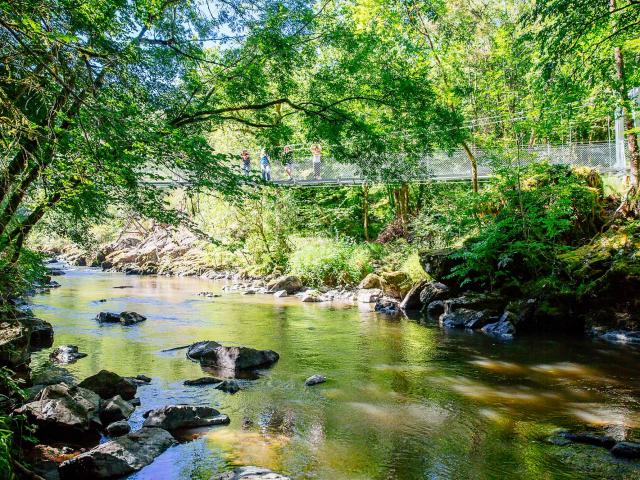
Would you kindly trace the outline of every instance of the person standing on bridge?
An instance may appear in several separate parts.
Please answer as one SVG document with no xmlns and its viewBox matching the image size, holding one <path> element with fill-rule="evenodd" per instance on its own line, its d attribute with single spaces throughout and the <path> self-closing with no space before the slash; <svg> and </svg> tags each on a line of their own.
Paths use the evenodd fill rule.
<svg viewBox="0 0 640 480">
<path fill-rule="evenodd" d="M 249 153 L 247 149 L 243 149 L 241 153 L 242 167 L 244 174 L 248 176 L 250 173 L 250 157 Z"/>
<path fill-rule="evenodd" d="M 312 159 L 315 179 L 320 181 L 321 177 L 321 148 L 319 144 L 313 144 L 311 147 Z"/>
<path fill-rule="evenodd" d="M 293 180 L 292 173 L 293 159 L 294 159 L 292 150 L 290 146 L 286 145 L 284 148 L 282 160 L 287 175 L 289 180 L 291 181 Z"/>
<path fill-rule="evenodd" d="M 266 149 L 262 149 L 261 154 L 260 162 L 262 178 L 265 181 L 271 181 L 270 172 L 270 160 L 268 155 Z"/>
</svg>

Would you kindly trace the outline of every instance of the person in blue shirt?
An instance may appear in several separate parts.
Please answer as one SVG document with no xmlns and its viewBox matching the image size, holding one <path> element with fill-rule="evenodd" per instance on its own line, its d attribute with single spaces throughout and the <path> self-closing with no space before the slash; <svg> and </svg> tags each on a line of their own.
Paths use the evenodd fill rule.
<svg viewBox="0 0 640 480">
<path fill-rule="evenodd" d="M 260 157 L 260 162 L 262 178 L 265 181 L 271 181 L 270 170 L 270 160 L 268 155 L 265 149 L 262 149 Z"/>
</svg>

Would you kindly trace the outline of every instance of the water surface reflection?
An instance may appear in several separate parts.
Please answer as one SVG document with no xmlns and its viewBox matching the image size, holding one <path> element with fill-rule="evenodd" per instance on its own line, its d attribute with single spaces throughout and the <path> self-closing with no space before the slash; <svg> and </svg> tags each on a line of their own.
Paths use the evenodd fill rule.
<svg viewBox="0 0 640 480">
<path fill-rule="evenodd" d="M 640 425 L 638 351 L 579 339 L 523 339 L 511 344 L 497 343 L 484 336 L 442 331 L 437 327 L 351 308 L 304 304 L 292 299 L 226 294 L 215 299 L 195 295 L 204 290 L 220 293 L 223 284 L 198 279 L 142 277 L 74 270 L 59 280 L 63 287 L 34 299 L 34 313 L 54 324 L 57 344 L 75 344 L 90 355 L 67 368 L 79 380 L 104 368 L 126 375 L 146 374 L 154 379 L 150 385 L 138 388 L 142 404 L 131 419 L 134 428 L 140 427 L 145 409 L 181 402 L 215 406 L 232 418 L 231 425 L 207 430 L 171 449 L 131 479 L 204 479 L 232 465 L 257 464 L 298 478 L 329 479 L 503 478 L 587 478 L 593 474 L 558 458 L 556 448 L 542 441 L 554 428 L 590 425 L 606 426 L 614 435 L 622 436 Z M 243 390 L 232 396 L 209 387 L 183 387 L 182 381 L 206 375 L 198 364 L 186 360 L 184 350 L 161 352 L 166 349 L 205 339 L 277 350 L 282 359 L 256 380 L 242 380 Z M 135 310 L 149 318 L 136 326 L 98 325 L 92 318 L 101 310 Z M 314 388 L 304 387 L 304 379 L 314 373 L 325 373 L 330 381 Z M 35 356 L 35 370 L 46 368 L 47 350 Z"/>
</svg>

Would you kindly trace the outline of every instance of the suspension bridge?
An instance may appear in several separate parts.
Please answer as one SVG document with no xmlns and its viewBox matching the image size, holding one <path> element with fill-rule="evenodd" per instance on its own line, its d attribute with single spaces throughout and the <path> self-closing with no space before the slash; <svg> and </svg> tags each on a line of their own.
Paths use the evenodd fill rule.
<svg viewBox="0 0 640 480">
<path fill-rule="evenodd" d="M 443 182 L 452 181 L 465 181 L 471 178 L 471 168 L 469 159 L 463 148 L 449 152 L 440 151 L 425 155 L 419 158 L 409 158 L 403 155 L 397 155 L 391 160 L 379 162 L 340 163 L 329 157 L 322 157 L 319 165 L 315 164 L 310 156 L 306 158 L 296 158 L 291 165 L 291 176 L 287 173 L 286 168 L 277 158 L 270 161 L 270 182 L 279 185 L 359 185 L 365 183 L 417 183 L 429 181 Z M 628 171 L 625 155 L 625 144 L 611 142 L 526 146 L 514 151 L 510 151 L 508 156 L 513 166 L 537 162 L 594 168 L 602 173 L 625 175 Z M 504 166 L 504 158 L 498 160 L 494 154 L 472 147 L 472 152 L 478 162 L 478 178 L 485 179 L 491 176 L 493 161 L 500 161 Z M 252 162 L 253 173 L 260 174 L 259 161 L 257 155 Z"/>
</svg>

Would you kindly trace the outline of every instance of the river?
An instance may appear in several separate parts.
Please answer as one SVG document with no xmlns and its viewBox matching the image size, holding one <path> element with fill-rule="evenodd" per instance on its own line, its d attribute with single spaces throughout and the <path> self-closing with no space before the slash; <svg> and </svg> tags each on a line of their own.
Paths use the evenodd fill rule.
<svg viewBox="0 0 640 480">
<path fill-rule="evenodd" d="M 231 425 L 207 429 L 167 451 L 129 479 L 209 479 L 212 474 L 235 465 L 259 465 L 299 479 L 486 479 L 604 478 L 599 466 L 610 461 L 607 450 L 590 447 L 588 461 L 544 440 L 554 428 L 601 427 L 618 438 L 640 427 L 639 350 L 583 339 L 526 338 L 502 344 L 480 334 L 446 331 L 434 325 L 336 305 L 304 304 L 293 298 L 275 299 L 267 295 L 224 294 L 216 299 L 197 296 L 198 291 L 222 292 L 223 283 L 193 278 L 138 277 L 79 269 L 56 278 L 63 286 L 32 299 L 34 314 L 54 324 L 55 345 L 74 344 L 90 355 L 66 367 L 78 381 L 104 368 L 122 375 L 146 374 L 153 379 L 150 385 L 137 388 L 142 404 L 129 421 L 134 429 L 141 427 L 143 411 L 168 404 L 185 403 L 214 406 L 231 417 Z M 208 386 L 186 387 L 181 382 L 207 375 L 198 364 L 185 359 L 185 350 L 164 353 L 160 351 L 201 340 L 209 340 L 275 350 L 281 355 L 278 363 L 254 380 L 241 380 L 243 390 L 233 396 Z M 98 312 L 133 310 L 148 317 L 148 321 L 132 326 L 100 325 L 93 319 Z M 619 478 L 640 478 L 639 465 L 611 459 L 613 470 Z M 48 350 L 33 355 L 34 372 L 48 368 Z M 326 384 L 305 388 L 304 379 L 317 372 L 328 376 Z"/>
</svg>

